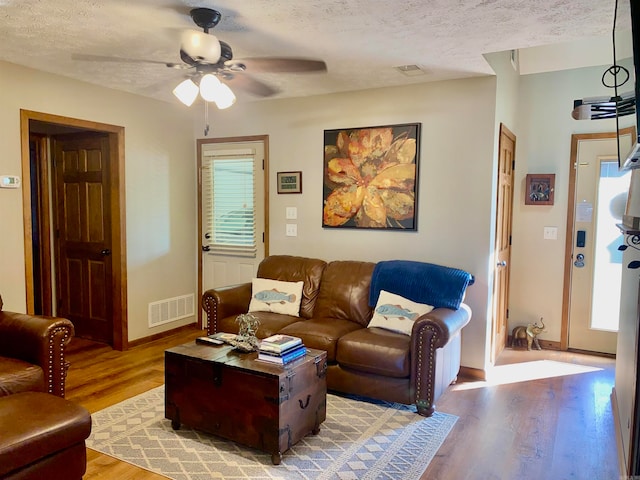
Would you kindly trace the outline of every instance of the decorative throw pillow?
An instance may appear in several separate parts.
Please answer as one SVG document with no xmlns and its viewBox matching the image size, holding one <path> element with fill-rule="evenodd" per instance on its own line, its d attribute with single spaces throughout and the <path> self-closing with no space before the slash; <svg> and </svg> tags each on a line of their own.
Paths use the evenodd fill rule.
<svg viewBox="0 0 640 480">
<path fill-rule="evenodd" d="M 249 307 L 249 312 L 263 311 L 284 314 L 294 316 L 299 316 L 300 307 L 302 296 L 303 281 L 295 282 L 290 282 L 259 278 L 254 278 L 252 281 L 252 295 Z"/>
<path fill-rule="evenodd" d="M 393 331 L 407 335 L 411 335 L 412 328 L 415 320 L 421 316 L 433 310 L 433 306 L 424 304 L 416 303 L 398 295 L 382 290 L 381 291 L 374 312 L 373 317 L 367 327 L 378 327 Z"/>
</svg>

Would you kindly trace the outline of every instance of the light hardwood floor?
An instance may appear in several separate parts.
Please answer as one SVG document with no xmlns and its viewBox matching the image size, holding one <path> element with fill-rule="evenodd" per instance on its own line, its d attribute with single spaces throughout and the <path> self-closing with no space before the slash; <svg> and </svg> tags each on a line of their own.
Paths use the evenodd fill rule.
<svg viewBox="0 0 640 480">
<path fill-rule="evenodd" d="M 495 370 L 495 381 L 483 382 L 462 378 L 443 395 L 437 405 L 437 410 L 459 416 L 458 421 L 420 480 L 504 479 L 533 480 L 585 479 L 615 480 L 620 478 L 611 401 L 615 364 L 614 359 L 570 353 L 544 350 L 540 352 L 506 349 L 500 357 Z M 122 352 L 114 351 L 101 344 L 76 338 L 72 340 L 68 356 L 71 366 L 69 371 L 66 398 L 84 406 L 92 413 L 164 383 L 164 349 L 189 341 L 204 332 L 190 330 Z M 163 477 L 138 468 L 88 449 L 88 462 L 85 480 L 159 480 Z M 524 381 L 517 380 L 536 376 L 545 377 Z"/>
</svg>

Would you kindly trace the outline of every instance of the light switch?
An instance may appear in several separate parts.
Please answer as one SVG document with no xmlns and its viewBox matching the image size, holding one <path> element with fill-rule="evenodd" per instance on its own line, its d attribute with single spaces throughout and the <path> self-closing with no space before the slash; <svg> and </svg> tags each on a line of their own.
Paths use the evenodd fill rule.
<svg viewBox="0 0 640 480">
<path fill-rule="evenodd" d="M 297 224 L 286 224 L 286 236 L 293 236 L 293 237 L 297 236 Z"/>
<path fill-rule="evenodd" d="M 286 207 L 286 219 L 297 219 L 297 207 Z"/>
<path fill-rule="evenodd" d="M 557 240 L 558 227 L 544 227 L 544 231 L 543 236 L 544 239 L 555 240 Z"/>
</svg>

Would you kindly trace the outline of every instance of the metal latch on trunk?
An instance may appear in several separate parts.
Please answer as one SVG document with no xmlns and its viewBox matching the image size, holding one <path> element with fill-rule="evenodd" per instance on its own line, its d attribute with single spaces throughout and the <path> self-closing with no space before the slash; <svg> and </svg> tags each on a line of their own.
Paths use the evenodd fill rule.
<svg viewBox="0 0 640 480">
<path fill-rule="evenodd" d="M 316 366 L 316 373 L 318 377 L 319 378 L 323 378 L 326 376 L 327 368 L 327 360 L 321 356 L 318 356 L 314 358 L 314 362 Z"/>
</svg>

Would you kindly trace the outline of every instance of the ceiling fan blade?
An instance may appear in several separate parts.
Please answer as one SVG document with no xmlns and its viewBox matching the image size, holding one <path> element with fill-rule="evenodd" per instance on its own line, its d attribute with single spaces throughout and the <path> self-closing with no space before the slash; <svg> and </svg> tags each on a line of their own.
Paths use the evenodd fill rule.
<svg viewBox="0 0 640 480">
<path fill-rule="evenodd" d="M 326 63 L 321 60 L 313 60 L 298 58 L 272 57 L 257 57 L 253 58 L 246 58 L 225 62 L 225 66 L 233 69 L 234 64 L 244 64 L 249 72 L 256 73 L 293 73 L 316 72 L 326 72 L 327 68 Z"/>
<path fill-rule="evenodd" d="M 99 55 L 85 54 L 72 54 L 72 60 L 87 61 L 112 62 L 123 63 L 147 63 L 164 65 L 173 68 L 191 68 L 187 65 L 183 66 L 182 64 L 144 59 L 136 59 L 120 57 L 103 56 Z"/>
<path fill-rule="evenodd" d="M 268 97 L 279 93 L 279 90 L 264 83 L 244 73 L 238 73 L 240 74 L 235 74 L 231 77 L 225 79 L 233 88 L 237 87 L 251 94 L 262 97 Z"/>
</svg>

